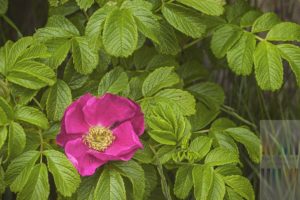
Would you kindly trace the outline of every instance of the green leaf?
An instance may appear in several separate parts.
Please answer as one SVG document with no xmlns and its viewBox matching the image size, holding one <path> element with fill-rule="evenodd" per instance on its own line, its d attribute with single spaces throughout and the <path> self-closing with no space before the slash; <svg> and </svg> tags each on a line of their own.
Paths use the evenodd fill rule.
<svg viewBox="0 0 300 200">
<path fill-rule="evenodd" d="M 94 2 L 94 0 L 76 0 L 77 3 L 80 8 L 86 11 L 86 10 L 92 6 Z"/>
<path fill-rule="evenodd" d="M 156 94 L 154 98 L 158 98 L 160 102 L 160 100 L 168 103 L 173 106 L 178 108 L 181 113 L 186 116 L 189 116 L 194 114 L 195 112 L 195 100 L 193 96 L 189 92 L 178 89 L 164 89 L 166 90 L 162 90 Z"/>
<path fill-rule="evenodd" d="M 151 96 L 158 92 L 160 90 L 164 88 L 172 86 L 178 83 L 179 82 L 179 78 L 177 74 L 174 71 L 174 67 L 162 67 L 157 69 L 148 75 L 143 84 L 142 91 L 144 96 Z"/>
<path fill-rule="evenodd" d="M 26 136 L 24 130 L 21 125 L 15 122 L 11 122 L 9 127 L 9 131 L 8 148 L 8 158 L 14 158 L 16 157 L 23 152 L 24 149 L 26 144 Z"/>
<path fill-rule="evenodd" d="M 46 117 L 42 112 L 35 108 L 27 106 L 18 106 L 15 111 L 15 119 L 23 121 L 37 126 L 43 128 L 41 129 L 46 129 L 50 126 Z"/>
<path fill-rule="evenodd" d="M 116 167 L 119 172 L 124 176 L 128 178 L 131 182 L 133 187 L 133 196 L 135 200 L 143 199 L 145 190 L 145 176 L 143 168 L 136 162 L 135 162 L 132 160 L 125 162 L 118 162 L 114 163 L 114 167 Z"/>
<path fill-rule="evenodd" d="M 80 185 L 77 191 L 77 200 L 94 200 L 94 193 L 97 182 L 99 177 L 97 175 L 93 175 L 95 176 L 83 177 Z"/>
<path fill-rule="evenodd" d="M 4 116 L 2 116 L 6 118 L 7 119 L 3 121 L 6 122 L 7 122 L 7 121 L 14 118 L 14 113 L 12 108 L 5 99 L 1 96 L 0 97 L 0 108 L 3 112 Z"/>
<path fill-rule="evenodd" d="M 154 32 L 155 36 L 158 40 L 158 44 L 156 44 L 156 45 L 158 49 L 162 54 L 175 55 L 181 51 L 179 50 L 181 50 L 175 33 L 173 27 L 169 25 L 166 21 L 162 20 L 164 21 L 160 21 L 159 26 L 159 28 Z"/>
<path fill-rule="evenodd" d="M 56 121 L 59 121 L 62 117 L 64 112 L 68 105 L 70 105 L 72 101 L 72 96 L 71 91 L 67 84 L 63 81 L 61 80 L 57 80 L 56 84 L 51 87 L 48 96 L 46 104 L 47 115 L 49 119 Z"/>
<path fill-rule="evenodd" d="M 277 47 L 280 51 L 281 52 L 281 56 L 286 60 L 287 60 L 293 72 L 296 77 L 296 79 L 299 87 L 300 85 L 300 48 L 297 46 L 290 44 L 279 44 L 281 45 L 277 45 Z"/>
<path fill-rule="evenodd" d="M 213 184 L 213 168 L 209 166 L 204 165 L 202 166 L 196 166 L 194 167 L 192 172 L 194 187 L 194 196 L 196 199 L 197 200 L 206 200 L 209 194 L 209 192 Z"/>
<path fill-rule="evenodd" d="M 188 8 L 174 4 L 165 4 L 162 8 L 162 12 L 167 21 L 175 28 L 180 31 L 187 35 L 192 37 L 193 38 L 198 38 L 202 36 L 205 32 L 206 28 L 206 25 L 201 22 L 201 17 L 200 13 Z"/>
<path fill-rule="evenodd" d="M 10 189 L 14 192 L 18 192 L 22 190 L 22 189 L 25 185 L 29 177 L 33 167 L 38 158 L 39 158 L 40 154 L 38 151 L 27 151 L 16 158 L 10 163 L 6 171 L 5 176 L 5 181 L 7 185 L 10 185 Z"/>
<path fill-rule="evenodd" d="M 234 72 L 239 75 L 250 75 L 252 71 L 253 61 L 253 56 L 255 49 L 256 45 L 256 41 L 255 36 L 251 33 L 249 33 L 245 32 L 237 42 L 227 53 L 227 58 L 229 66 L 233 72 Z"/>
<path fill-rule="evenodd" d="M 212 37 L 211 44 L 211 49 L 214 54 L 217 58 L 221 58 L 225 56 L 226 54 L 239 39 L 243 33 L 240 27 L 233 25 L 229 24 L 225 24 L 217 29 L 214 33 Z"/>
<path fill-rule="evenodd" d="M 209 82 L 202 82 L 204 83 L 195 84 L 192 86 L 188 88 L 195 96 L 198 100 L 203 102 L 204 104 L 208 106 L 208 108 L 212 108 L 213 106 L 217 108 L 223 104 L 225 99 L 225 95 L 223 90 L 221 86 L 215 83 Z"/>
<path fill-rule="evenodd" d="M 109 54 L 118 57 L 127 57 L 133 53 L 137 46 L 138 38 L 137 26 L 131 12 L 126 9 L 115 9 L 108 15 L 104 25 L 103 36 L 103 43 L 104 47 Z"/>
<path fill-rule="evenodd" d="M 48 40 L 45 44 L 47 45 L 48 49 L 48 50 L 51 54 L 51 57 L 48 58 L 46 62 L 52 69 L 55 69 L 59 67 L 66 58 L 70 50 L 71 46 L 71 41 L 67 39 L 63 38 L 54 38 L 56 39 Z"/>
<path fill-rule="evenodd" d="M 268 33 L 266 37 L 267 40 L 272 41 L 296 41 L 300 42 L 300 25 L 290 22 L 283 22 L 274 26 Z"/>
<path fill-rule="evenodd" d="M 155 188 L 157 188 L 158 181 L 157 172 L 156 168 L 152 165 L 144 165 L 143 167 L 145 174 L 145 194 L 144 199 L 149 199 L 149 197 Z"/>
<path fill-rule="evenodd" d="M 47 150 L 43 152 L 45 153 L 44 154 L 47 158 L 49 171 L 52 173 L 57 190 L 64 196 L 69 197 L 75 192 L 78 187 L 80 183 L 80 177 L 73 165 L 70 162 L 63 153 L 60 152 L 55 150 Z"/>
<path fill-rule="evenodd" d="M 126 73 L 121 67 L 117 67 L 112 70 L 104 75 L 99 84 L 98 89 L 98 95 L 100 96 L 108 92 L 108 93 L 117 94 L 125 90 L 128 84 L 128 77 Z"/>
<path fill-rule="evenodd" d="M 175 145 L 181 140 L 184 135 L 186 127 L 186 121 L 182 115 L 174 110 L 170 105 L 166 104 L 157 104 L 155 108 L 151 111 L 153 112 L 147 116 L 147 123 L 150 128 L 149 134 L 151 138 L 162 144 L 171 145 Z"/>
<path fill-rule="evenodd" d="M 260 140 L 254 133 L 249 130 L 245 128 L 239 127 L 235 128 L 230 128 L 225 130 L 227 133 L 237 141 L 243 144 L 247 150 L 248 153 L 250 157 L 253 162 L 258 163 L 261 161 L 262 157 L 262 151 L 261 142 Z"/>
<path fill-rule="evenodd" d="M 215 147 L 221 147 L 229 150 L 238 153 L 238 147 L 234 140 L 227 134 L 222 130 L 216 130 L 216 129 L 211 127 L 209 134 L 209 136 L 213 138 L 214 140 L 214 142 L 213 143 Z"/>
<path fill-rule="evenodd" d="M 234 163 L 238 163 L 239 161 L 239 157 L 237 153 L 221 147 L 218 147 L 209 152 L 205 159 L 205 164 L 211 166 L 217 166 Z"/>
<path fill-rule="evenodd" d="M 2 15 L 6 13 L 8 8 L 8 0 L 0 0 L 0 15 Z"/>
<path fill-rule="evenodd" d="M 53 85 L 55 81 L 55 74 L 53 70 L 47 66 L 45 64 L 34 61 L 22 61 L 24 62 L 17 63 L 13 68 L 9 70 L 7 77 L 7 80 L 11 82 L 26 88 L 35 90 L 39 89 L 48 85 Z"/>
<path fill-rule="evenodd" d="M 0 149 L 1 149 L 5 142 L 7 138 L 7 132 L 8 132 L 6 127 L 0 127 Z"/>
<path fill-rule="evenodd" d="M 274 91 L 280 88 L 283 82 L 283 69 L 281 57 L 280 52 L 275 45 L 272 44 L 266 41 L 261 41 L 258 45 L 254 53 L 254 57 L 255 73 L 258 84 L 263 90 L 270 90 Z"/>
<path fill-rule="evenodd" d="M 230 165 L 225 165 L 217 167 L 215 170 L 216 173 L 218 173 L 223 176 L 238 175 L 242 175 L 242 173 L 241 169 L 237 166 L 234 165 L 236 164 L 228 164 Z"/>
<path fill-rule="evenodd" d="M 186 199 L 188 196 L 193 186 L 193 179 L 192 172 L 193 168 L 190 166 L 184 166 L 177 169 L 174 187 L 174 192 L 177 197 L 181 199 Z"/>
<path fill-rule="evenodd" d="M 43 200 L 47 200 L 50 192 L 50 188 L 48 180 L 48 173 L 46 165 L 42 163 L 41 163 L 37 165 L 32 169 L 29 179 L 23 189 L 17 196 L 17 200 L 37 200 L 35 199 Z"/>
<path fill-rule="evenodd" d="M 90 48 L 89 43 L 87 38 L 83 37 L 74 37 L 72 40 L 72 53 L 74 65 L 76 71 L 82 74 L 88 74 L 92 72 L 96 67 L 98 63 L 98 55 L 96 51 L 94 49 Z"/>
<path fill-rule="evenodd" d="M 95 199 L 115 200 L 126 200 L 126 193 L 124 183 L 122 178 L 120 174 L 116 171 L 112 169 L 105 168 L 102 173 L 96 186 L 95 193 L 94 192 Z"/>
<path fill-rule="evenodd" d="M 178 2 L 202 12 L 209 15 L 215 15 L 219 16 L 219 15 L 223 14 L 224 10 L 223 5 L 224 7 L 225 1 L 221 0 L 177 0 Z"/>
<path fill-rule="evenodd" d="M 207 199 L 210 200 L 223 200 L 225 195 L 225 183 L 222 176 L 219 174 L 214 172 L 213 179 L 212 187 L 208 197 Z"/>
<path fill-rule="evenodd" d="M 189 150 L 195 153 L 196 155 L 197 160 L 200 160 L 205 157 L 210 150 L 212 145 L 212 139 L 206 136 L 200 136 L 196 138 L 190 143 Z"/>
<path fill-rule="evenodd" d="M 247 178 L 238 175 L 234 175 L 232 176 L 228 176 L 224 177 L 225 183 L 237 193 L 241 196 L 248 200 L 254 200 L 255 198 L 254 192 L 251 184 Z"/>
<path fill-rule="evenodd" d="M 101 34 L 103 29 L 103 25 L 105 21 L 107 16 L 114 8 L 113 6 L 105 5 L 94 12 L 92 16 L 90 17 L 88 22 L 86 26 L 85 33 L 86 37 L 89 38 L 90 46 L 94 48 L 95 49 L 99 49 L 99 48 L 101 45 Z"/>
<path fill-rule="evenodd" d="M 251 10 L 249 11 L 243 15 L 240 21 L 240 26 L 243 27 L 251 27 L 253 25 L 257 18 L 259 18 L 262 14 L 262 12 L 257 10 Z"/>
<path fill-rule="evenodd" d="M 255 20 L 254 25 L 253 23 L 252 30 L 250 30 L 254 33 L 262 32 L 270 30 L 270 29 L 281 21 L 279 17 L 274 13 L 269 12 L 264 14 Z"/>
<path fill-rule="evenodd" d="M 226 186 L 226 198 L 230 200 L 244 200 L 244 198 L 242 197 L 232 189 L 230 187 Z"/>
<path fill-rule="evenodd" d="M 159 43 L 159 41 L 156 34 L 155 33 L 159 28 L 159 24 L 157 20 L 157 17 L 153 14 L 151 10 L 152 6 L 150 3 L 142 0 L 135 0 L 131 1 L 126 1 L 122 4 L 121 8 L 125 8 L 130 10 L 132 13 L 134 17 L 139 31 L 144 35 L 149 38 L 153 41 L 157 43 Z"/>
</svg>

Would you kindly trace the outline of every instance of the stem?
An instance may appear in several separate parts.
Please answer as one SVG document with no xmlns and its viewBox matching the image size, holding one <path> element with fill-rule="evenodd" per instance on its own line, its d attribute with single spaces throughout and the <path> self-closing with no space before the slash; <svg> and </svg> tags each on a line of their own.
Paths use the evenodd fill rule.
<svg viewBox="0 0 300 200">
<path fill-rule="evenodd" d="M 260 37 L 256 35 L 255 34 L 255 38 L 260 41 L 264 41 L 265 39 Z"/>
<path fill-rule="evenodd" d="M 199 130 L 192 132 L 198 134 L 198 133 L 202 134 L 200 133 L 207 133 L 211 130 L 210 129 L 207 129 L 203 130 Z"/>
<path fill-rule="evenodd" d="M 195 40 L 185 45 L 184 45 L 182 49 L 184 50 L 196 44 L 203 39 L 201 38 L 199 38 Z"/>
<path fill-rule="evenodd" d="M 40 155 L 41 153 L 40 158 L 40 163 L 42 163 L 43 155 L 42 157 L 43 153 L 43 137 L 40 129 L 39 128 L 38 132 L 40 139 Z"/>
<path fill-rule="evenodd" d="M 41 111 L 43 110 L 43 108 L 36 98 L 34 96 L 33 100 L 37 106 L 38 106 Z"/>
<path fill-rule="evenodd" d="M 7 23 L 8 24 L 17 32 L 19 38 L 22 37 L 23 37 L 23 35 L 18 28 L 10 18 L 9 18 L 5 15 L 1 15 L 2 17 Z"/>
</svg>

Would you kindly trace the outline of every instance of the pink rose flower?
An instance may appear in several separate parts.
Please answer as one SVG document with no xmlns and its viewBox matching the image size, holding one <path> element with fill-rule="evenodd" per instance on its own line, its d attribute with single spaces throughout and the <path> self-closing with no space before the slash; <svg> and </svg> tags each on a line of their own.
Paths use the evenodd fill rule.
<svg viewBox="0 0 300 200">
<path fill-rule="evenodd" d="M 132 158 L 136 150 L 143 147 L 139 137 L 144 131 L 144 116 L 139 105 L 132 101 L 126 98 L 107 93 L 101 97 L 97 98 L 89 94 L 84 95 L 70 105 L 65 111 L 61 126 L 61 130 L 56 139 L 57 143 L 64 148 L 67 156 L 82 176 L 88 176 L 94 174 L 96 169 L 111 160 L 118 160 L 127 161 Z"/>
</svg>

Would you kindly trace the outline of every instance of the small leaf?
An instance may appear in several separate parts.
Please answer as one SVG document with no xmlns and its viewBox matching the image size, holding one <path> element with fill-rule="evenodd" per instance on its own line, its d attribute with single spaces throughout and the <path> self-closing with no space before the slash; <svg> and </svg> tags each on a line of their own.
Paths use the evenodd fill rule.
<svg viewBox="0 0 300 200">
<path fill-rule="evenodd" d="M 73 165 L 70 162 L 63 153 L 60 152 L 55 150 L 47 150 L 43 152 L 45 153 L 44 154 L 47 158 L 49 171 L 52 173 L 57 190 L 64 196 L 69 197 L 75 192 L 78 187 L 80 183 L 80 177 Z"/>
<path fill-rule="evenodd" d="M 125 90 L 128 84 L 128 78 L 126 73 L 122 68 L 118 67 L 112 70 L 104 75 L 99 84 L 98 89 L 98 95 L 100 96 L 108 92 L 108 93 L 117 94 Z"/>
<path fill-rule="evenodd" d="M 77 191 L 77 200 L 94 200 L 94 193 L 97 182 L 99 177 L 95 175 L 94 176 L 84 177 L 83 177 L 80 185 Z"/>
<path fill-rule="evenodd" d="M 217 166 L 234 163 L 238 163 L 239 161 L 239 157 L 237 153 L 221 147 L 217 148 L 216 148 L 209 152 L 205 159 L 205 164 L 211 166 Z"/>
<path fill-rule="evenodd" d="M 245 146 L 250 157 L 253 162 L 258 163 L 261 161 L 262 157 L 262 151 L 261 142 L 260 140 L 254 133 L 247 129 L 245 128 L 240 127 L 236 128 L 230 128 L 225 130 L 227 133 L 237 141 L 241 143 Z"/>
<path fill-rule="evenodd" d="M 300 42 L 300 25 L 290 22 L 283 22 L 274 26 L 268 33 L 266 37 L 267 40 L 272 41 L 296 41 Z"/>
<path fill-rule="evenodd" d="M 10 163 L 6 171 L 5 176 L 5 181 L 7 185 L 10 185 L 10 189 L 14 192 L 18 192 L 22 190 L 22 189 L 26 183 L 29 177 L 33 167 L 39 156 L 39 152 L 37 151 L 27 151 L 16 158 Z"/>
<path fill-rule="evenodd" d="M 132 160 L 125 162 L 118 162 L 114 163 L 114 167 L 118 168 L 117 169 L 123 176 L 128 177 L 132 184 L 133 188 L 133 196 L 135 200 L 143 199 L 145 188 L 145 176 L 143 168 L 137 163 Z"/>
<path fill-rule="evenodd" d="M 62 117 L 65 110 L 67 106 L 71 104 L 72 100 L 72 96 L 71 91 L 67 84 L 63 81 L 61 80 L 57 80 L 57 83 L 51 87 L 48 96 L 46 104 L 47 115 L 49 119 L 51 119 L 55 121 L 59 121 Z"/>
<path fill-rule="evenodd" d="M 143 84 L 142 91 L 144 96 L 151 96 L 153 95 L 160 90 L 167 87 L 173 86 L 173 85 L 178 83 L 179 82 L 179 78 L 177 74 L 174 71 L 174 67 L 162 67 L 157 69 L 148 75 Z"/>
<path fill-rule="evenodd" d="M 0 97 L 0 108 L 3 112 L 4 116 L 1 118 L 4 118 L 5 117 L 4 123 L 5 121 L 5 123 L 9 120 L 10 120 L 14 118 L 14 113 L 12 108 L 5 99 L 1 96 Z M 2 122 L 2 119 L 1 120 Z"/>
<path fill-rule="evenodd" d="M 196 153 L 197 157 L 196 155 L 197 160 L 200 160 L 205 157 L 210 150 L 212 145 L 212 139 L 206 136 L 200 136 L 196 138 L 190 143 L 189 150 L 195 153 Z"/>
<path fill-rule="evenodd" d="M 126 193 L 124 184 L 123 180 L 121 176 L 116 170 L 105 168 L 102 172 L 97 184 L 96 187 L 94 195 L 95 199 L 115 200 L 126 200 Z"/>
<path fill-rule="evenodd" d="M 23 152 L 24 149 L 26 144 L 26 136 L 24 130 L 21 125 L 15 122 L 11 122 L 9 127 L 9 131 L 8 148 L 8 158 L 14 158 L 16 157 Z"/>
<path fill-rule="evenodd" d="M 253 56 L 255 49 L 256 45 L 256 41 L 255 36 L 251 33 L 246 33 L 245 31 L 237 43 L 232 47 L 232 49 L 227 52 L 227 58 L 230 69 L 239 75 L 247 75 L 251 74 L 253 66 Z"/>
<path fill-rule="evenodd" d="M 47 60 L 47 64 L 53 69 L 55 69 L 59 67 L 66 58 L 69 52 L 71 47 L 71 43 L 70 40 L 62 38 L 56 38 L 46 42 L 47 48 L 48 46 L 48 50 L 51 54 L 51 58 L 50 56 Z"/>
<path fill-rule="evenodd" d="M 212 186 L 210 193 L 209 192 L 208 200 L 223 200 L 225 195 L 225 183 L 222 176 L 219 174 L 214 172 L 214 174 Z"/>
<path fill-rule="evenodd" d="M 262 32 L 270 30 L 270 29 L 281 21 L 279 17 L 274 13 L 268 12 L 270 13 L 264 13 L 263 15 L 256 19 L 252 27 L 252 32 L 255 33 Z"/>
<path fill-rule="evenodd" d="M 1 149 L 5 142 L 7 138 L 7 132 L 8 132 L 6 127 L 0 127 L 0 149 Z"/>
<path fill-rule="evenodd" d="M 94 0 L 76 0 L 77 3 L 80 8 L 86 11 L 86 10 L 92 6 L 94 2 Z"/>
<path fill-rule="evenodd" d="M 277 47 L 280 51 L 281 52 L 281 56 L 286 60 L 287 60 L 293 72 L 296 77 L 296 79 L 299 87 L 300 85 L 300 48 L 297 46 L 289 44 L 279 44 L 281 45 L 277 45 Z"/>
<path fill-rule="evenodd" d="M 214 54 L 217 58 L 221 58 L 225 56 L 226 54 L 239 39 L 243 33 L 240 27 L 233 25 L 227 24 L 218 28 L 214 33 L 212 37 L 211 44 L 211 49 Z"/>
<path fill-rule="evenodd" d="M 178 2 L 202 12 L 209 15 L 217 15 L 217 16 L 221 15 L 224 11 L 223 5 L 225 4 L 225 1 L 221 0 L 200 0 L 202 1 L 196 0 L 177 0 Z"/>
<path fill-rule="evenodd" d="M 131 12 L 126 9 L 115 9 L 108 15 L 104 25 L 103 36 L 103 44 L 107 52 L 111 55 L 118 57 L 127 57 L 133 53 L 137 46 L 138 38 L 137 26 Z"/>
<path fill-rule="evenodd" d="M 50 126 L 49 125 L 48 121 L 46 117 L 42 112 L 35 108 L 27 106 L 18 106 L 15 111 L 15 118 L 22 121 L 35 125 L 44 129 L 46 129 Z"/>
<path fill-rule="evenodd" d="M 167 21 L 175 28 L 189 36 L 193 38 L 198 38 L 202 36 L 205 32 L 206 28 L 206 25 L 201 22 L 201 15 L 192 9 L 191 9 L 181 6 L 174 4 L 165 4 L 162 8 L 162 12 Z"/>
<path fill-rule="evenodd" d="M 189 166 L 184 166 L 177 169 L 174 187 L 174 192 L 175 194 L 178 198 L 183 199 L 187 198 L 193 186 L 193 181 L 192 170 L 193 168 Z"/>
<path fill-rule="evenodd" d="M 83 74 L 88 74 L 92 72 L 96 67 L 98 63 L 98 55 L 96 51 L 94 49 L 90 48 L 87 38 L 83 37 L 74 37 L 72 40 L 72 54 L 74 65 L 75 70 L 80 73 Z"/>
<path fill-rule="evenodd" d="M 43 200 L 47 200 L 50 192 L 50 188 L 48 180 L 48 173 L 46 165 L 42 163 L 41 163 L 37 165 L 32 169 L 29 179 L 23 189 L 17 196 L 17 200 L 37 200 L 35 199 Z"/>
<path fill-rule="evenodd" d="M 240 21 L 240 26 L 243 27 L 251 27 L 253 25 L 257 18 L 259 18 L 262 14 L 262 12 L 257 10 L 251 10 L 249 11 L 243 15 Z"/>
<path fill-rule="evenodd" d="M 266 90 L 270 90 L 274 91 L 280 88 L 283 82 L 283 69 L 281 57 L 280 52 L 275 45 L 272 44 L 266 41 L 261 41 L 258 45 L 254 53 L 254 57 L 255 73 L 257 82 L 261 89 Z"/>
<path fill-rule="evenodd" d="M 8 8 L 8 0 L 0 0 L 0 15 L 2 15 L 6 13 Z"/>
<path fill-rule="evenodd" d="M 209 166 L 203 165 L 205 166 L 196 166 L 194 167 L 192 172 L 194 187 L 194 195 L 196 199 L 197 200 L 206 200 L 209 194 L 209 192 L 213 184 L 213 168 Z"/>
<path fill-rule="evenodd" d="M 224 177 L 225 183 L 237 193 L 241 196 L 245 198 L 247 200 L 254 200 L 255 198 L 254 192 L 251 184 L 247 178 L 238 175 L 234 175 L 232 176 L 228 176 Z"/>
</svg>

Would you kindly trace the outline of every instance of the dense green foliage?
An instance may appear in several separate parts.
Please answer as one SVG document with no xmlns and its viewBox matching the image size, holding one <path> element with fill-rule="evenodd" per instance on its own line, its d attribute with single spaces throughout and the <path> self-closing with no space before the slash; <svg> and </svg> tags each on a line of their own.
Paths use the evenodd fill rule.
<svg viewBox="0 0 300 200">
<path fill-rule="evenodd" d="M 21 38 L 15 42 L 7 41 L 0 51 L 0 194 L 10 195 L 15 194 L 17 199 L 48 199 L 51 190 L 51 198 L 68 199 L 103 199 L 107 200 L 142 199 L 194 199 L 198 200 L 241 199 L 254 200 L 255 196 L 251 183 L 243 174 L 242 151 L 246 150 L 252 162 L 258 164 L 261 159 L 261 144 L 254 125 L 245 120 L 233 122 L 223 111 L 231 109 L 224 105 L 225 96 L 222 87 L 209 81 L 209 73 L 205 67 L 206 58 L 221 59 L 226 58 L 229 68 L 237 75 L 251 75 L 254 70 L 256 80 L 261 89 L 274 91 L 282 87 L 283 79 L 283 60 L 287 60 L 300 85 L 300 50 L 296 42 L 300 42 L 300 26 L 294 23 L 281 21 L 275 13 L 263 13 L 252 7 L 244 0 L 229 4 L 222 0 L 172 0 L 168 1 L 148 0 L 118 0 L 114 1 L 100 0 L 49 0 L 50 8 L 48 21 L 45 27 L 36 30 L 34 35 Z M 96 174 L 90 177 L 80 177 L 75 169 L 54 141 L 65 109 L 75 99 L 88 92 L 99 96 L 107 92 L 121 95 L 133 99 L 141 105 L 146 119 L 147 129 L 142 137 L 144 148 L 136 153 L 134 159 L 128 162 L 111 162 L 98 170 Z M 5 14 L 9 0 L 0 0 L 0 14 Z"/>
</svg>

